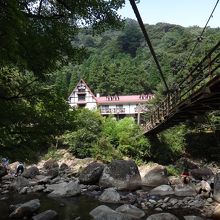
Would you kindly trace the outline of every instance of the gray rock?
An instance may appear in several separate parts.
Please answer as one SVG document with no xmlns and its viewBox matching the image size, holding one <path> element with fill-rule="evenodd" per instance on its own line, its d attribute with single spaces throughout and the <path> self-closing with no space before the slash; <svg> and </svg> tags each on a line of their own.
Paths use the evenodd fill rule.
<svg viewBox="0 0 220 220">
<path fill-rule="evenodd" d="M 44 190 L 45 189 L 44 185 L 37 185 L 33 187 L 32 191 L 35 192 L 39 192 Z"/>
<path fill-rule="evenodd" d="M 53 210 L 49 210 L 45 211 L 31 218 L 34 220 L 50 220 L 54 219 L 57 215 L 57 212 Z"/>
<path fill-rule="evenodd" d="M 214 220 L 219 220 L 220 218 L 220 204 L 216 206 L 214 210 L 213 216 L 212 216 Z"/>
<path fill-rule="evenodd" d="M 0 178 L 1 178 L 6 175 L 7 175 L 7 169 L 1 165 L 0 166 Z"/>
<path fill-rule="evenodd" d="M 61 177 L 59 176 L 57 176 L 57 177 L 51 180 L 50 183 L 53 184 L 57 183 L 61 181 Z"/>
<path fill-rule="evenodd" d="M 60 188 L 64 188 L 67 184 L 67 182 L 60 182 L 62 183 L 48 185 L 47 183 L 46 188 L 44 191 L 47 192 L 51 192 Z"/>
<path fill-rule="evenodd" d="M 65 163 L 63 163 L 61 164 L 59 169 L 62 171 L 67 170 L 69 168 L 67 164 Z"/>
<path fill-rule="evenodd" d="M 187 220 L 204 220 L 204 218 L 197 216 L 184 216 L 184 219 Z"/>
<path fill-rule="evenodd" d="M 192 169 L 198 169 L 199 167 L 196 163 L 188 158 L 183 157 L 179 159 L 176 163 L 176 167 L 180 169 L 181 170 L 182 170 L 187 167 L 187 168 L 191 170 Z"/>
<path fill-rule="evenodd" d="M 51 168 L 50 170 L 49 168 L 46 174 L 46 175 L 51 177 L 51 179 L 57 177 L 59 174 L 59 169 L 57 168 Z"/>
<path fill-rule="evenodd" d="M 103 202 L 113 203 L 117 203 L 120 202 L 120 196 L 118 192 L 113 188 L 109 188 L 105 189 L 103 193 L 100 195 L 99 200 Z"/>
<path fill-rule="evenodd" d="M 142 180 L 142 185 L 147 186 L 152 186 L 154 187 L 159 186 L 164 184 L 168 184 L 168 180 L 166 168 L 164 166 L 158 165 L 156 165 L 150 168 L 145 168 L 147 169 L 142 168 L 141 174 Z"/>
<path fill-rule="evenodd" d="M 175 215 L 168 213 L 160 213 L 158 214 L 154 214 L 149 216 L 146 220 L 179 220 Z"/>
<path fill-rule="evenodd" d="M 174 190 L 168 185 L 163 185 L 159 186 L 155 188 L 152 189 L 149 193 L 149 194 L 154 195 L 156 195 L 165 196 L 174 194 Z"/>
<path fill-rule="evenodd" d="M 195 188 L 191 187 L 193 186 L 187 185 L 177 185 L 174 190 L 176 196 L 185 196 L 183 197 L 190 196 L 195 196 L 196 194 Z"/>
<path fill-rule="evenodd" d="M 120 212 L 124 214 L 126 214 L 130 216 L 134 216 L 132 217 L 137 218 L 139 219 L 144 217 L 145 216 L 145 212 L 144 211 L 140 209 L 135 206 L 129 204 L 125 204 L 121 206 L 116 209 L 115 211 Z"/>
<path fill-rule="evenodd" d="M 102 174 L 104 167 L 104 165 L 96 162 L 92 162 L 94 163 L 89 164 L 81 173 L 79 177 L 79 179 L 80 183 L 87 184 L 94 184 L 98 182 Z"/>
<path fill-rule="evenodd" d="M 220 202 L 220 172 L 216 174 L 214 178 L 214 188 L 213 197 L 216 201 Z"/>
<path fill-rule="evenodd" d="M 19 192 L 19 194 L 26 194 L 29 188 L 30 187 L 23 187 Z"/>
<path fill-rule="evenodd" d="M 204 167 L 205 168 L 192 169 L 191 172 L 192 177 L 196 179 L 197 180 L 201 180 L 203 178 L 207 179 L 207 180 L 214 175 L 211 169 Z"/>
<path fill-rule="evenodd" d="M 49 182 L 50 182 L 50 181 L 52 177 L 50 176 L 46 176 L 41 175 L 34 177 L 37 179 L 37 183 L 40 184 L 45 184 Z"/>
<path fill-rule="evenodd" d="M 26 178 L 34 178 L 35 176 L 40 174 L 39 169 L 35 166 L 31 166 L 33 167 L 30 167 L 23 172 L 22 176 Z"/>
<path fill-rule="evenodd" d="M 33 199 L 35 200 L 31 200 L 23 204 L 22 204 L 18 207 L 11 213 L 9 217 L 12 218 L 20 218 L 32 216 L 35 211 L 39 209 L 40 205 L 40 203 L 39 199 Z"/>
<path fill-rule="evenodd" d="M 47 196 L 52 197 L 70 197 L 75 196 L 81 193 L 81 189 L 79 183 L 75 181 L 75 182 L 72 181 L 68 183 L 54 184 L 54 190 Z"/>
<path fill-rule="evenodd" d="M 50 159 L 46 161 L 43 166 L 46 170 L 57 168 L 59 168 L 59 167 L 58 163 L 54 160 L 52 159 Z"/>
<path fill-rule="evenodd" d="M 18 191 L 22 188 L 30 185 L 29 181 L 25 178 L 21 176 L 17 176 L 19 177 L 15 178 L 13 182 L 12 182 L 10 186 L 11 188 L 16 190 Z"/>
<path fill-rule="evenodd" d="M 123 160 L 114 160 L 104 168 L 102 175 L 98 184 L 102 187 L 106 188 L 111 187 L 115 187 L 120 190 L 126 189 L 131 190 L 138 189 L 141 185 L 141 179 L 140 174 L 138 170 L 138 168 L 134 161 L 130 160 L 127 161 Z"/>
<path fill-rule="evenodd" d="M 136 220 L 136 219 L 130 216 L 126 215 L 122 213 L 117 212 L 104 205 L 100 205 L 102 206 L 99 206 L 94 209 L 89 213 L 93 218 L 95 220 Z"/>
</svg>

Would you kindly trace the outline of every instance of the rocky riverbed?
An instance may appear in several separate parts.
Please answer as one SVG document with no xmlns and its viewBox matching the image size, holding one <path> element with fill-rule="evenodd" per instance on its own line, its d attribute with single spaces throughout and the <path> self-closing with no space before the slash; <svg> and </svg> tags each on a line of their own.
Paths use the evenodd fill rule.
<svg viewBox="0 0 220 220">
<path fill-rule="evenodd" d="M 63 161 L 53 161 L 55 160 L 41 161 L 39 164 L 28 166 L 23 174 L 17 177 L 11 174 L 5 175 L 2 168 L 0 173 L 2 176 L 0 186 L 0 212 L 3 214 L 1 219 L 9 219 L 9 218 L 41 220 L 58 219 L 95 219 L 100 220 L 109 219 L 113 220 L 132 219 L 145 219 L 150 220 L 159 219 L 184 219 L 188 220 L 215 219 L 220 219 L 220 176 L 218 167 L 212 169 L 194 164 L 186 160 L 185 162 L 190 169 L 192 175 L 195 182 L 183 185 L 179 177 L 167 176 L 166 168 L 157 164 L 146 165 L 139 167 L 131 160 L 115 160 L 108 164 L 103 164 L 99 162 L 94 162 L 92 158 L 80 159 L 73 158 Z M 214 192 L 198 194 L 201 176 L 208 181 L 214 178 Z M 14 170 L 16 166 L 16 162 L 10 165 L 10 169 Z"/>
</svg>

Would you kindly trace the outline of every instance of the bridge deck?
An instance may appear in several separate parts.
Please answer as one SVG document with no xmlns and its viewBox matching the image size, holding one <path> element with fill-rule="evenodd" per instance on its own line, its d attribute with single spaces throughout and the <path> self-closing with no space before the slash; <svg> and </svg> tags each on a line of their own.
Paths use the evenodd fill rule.
<svg viewBox="0 0 220 220">
<path fill-rule="evenodd" d="M 145 130 L 146 135 L 147 134 L 158 133 L 162 131 L 163 130 L 192 118 L 197 115 L 201 115 L 208 111 L 215 110 L 220 110 L 220 75 L 216 76 L 207 83 L 197 91 L 189 96 L 188 98 L 178 104 L 174 108 L 170 110 L 169 114 L 163 117 L 155 123 L 153 127 L 149 129 L 149 128 Z"/>
</svg>

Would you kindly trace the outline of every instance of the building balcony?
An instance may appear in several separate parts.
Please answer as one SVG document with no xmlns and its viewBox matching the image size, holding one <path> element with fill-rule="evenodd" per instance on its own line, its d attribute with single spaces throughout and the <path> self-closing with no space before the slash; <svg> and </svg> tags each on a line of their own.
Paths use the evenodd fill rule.
<svg viewBox="0 0 220 220">
<path fill-rule="evenodd" d="M 125 114 L 125 108 L 110 108 L 108 109 L 100 109 L 101 114 Z"/>
<path fill-rule="evenodd" d="M 142 113 L 143 113 L 147 111 L 148 111 L 146 107 L 145 109 L 143 108 L 140 109 L 139 107 L 135 107 L 137 108 L 134 108 L 135 113 L 139 113 L 137 112 Z"/>
<path fill-rule="evenodd" d="M 86 94 L 86 93 L 85 89 L 84 91 L 77 91 L 77 94 Z"/>
<path fill-rule="evenodd" d="M 87 104 L 86 100 L 79 100 L 78 99 L 77 104 Z"/>
</svg>

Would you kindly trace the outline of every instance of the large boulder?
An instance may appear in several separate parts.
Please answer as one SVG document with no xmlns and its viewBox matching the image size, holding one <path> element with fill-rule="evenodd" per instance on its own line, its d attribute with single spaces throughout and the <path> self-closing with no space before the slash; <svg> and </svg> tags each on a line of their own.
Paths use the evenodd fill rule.
<svg viewBox="0 0 220 220">
<path fill-rule="evenodd" d="M 61 188 L 67 187 L 65 186 L 69 183 L 65 182 L 60 182 L 62 183 L 52 184 L 47 184 L 46 187 L 45 192 L 50 192 L 58 190 Z"/>
<path fill-rule="evenodd" d="M 220 203 L 219 205 L 215 207 L 214 212 L 212 218 L 215 220 L 219 220 L 220 218 Z"/>
<path fill-rule="evenodd" d="M 163 196 L 172 195 L 174 194 L 174 190 L 168 185 L 162 185 L 160 186 L 159 186 L 155 188 L 152 189 L 149 193 L 149 194 L 154 195 L 158 195 Z"/>
<path fill-rule="evenodd" d="M 114 160 L 104 168 L 102 175 L 99 181 L 99 185 L 102 187 L 106 188 L 111 187 L 115 187 L 120 190 L 126 189 L 130 190 L 134 190 L 140 187 L 141 185 L 141 179 L 140 174 L 138 170 L 138 168 L 134 161 L 130 160 L 127 161 L 123 160 Z"/>
<path fill-rule="evenodd" d="M 120 196 L 118 192 L 113 188 L 107 188 L 109 189 L 105 189 L 103 193 L 100 195 L 99 200 L 103 202 L 112 203 L 116 203 L 120 202 Z"/>
<path fill-rule="evenodd" d="M 193 169 L 191 170 L 191 174 L 194 179 L 199 180 L 205 179 L 207 180 L 209 179 L 214 175 L 211 169 L 205 167 L 203 168 Z"/>
<path fill-rule="evenodd" d="M 62 163 L 59 168 L 61 171 L 65 171 L 65 170 L 69 169 L 69 167 L 66 163 Z"/>
<path fill-rule="evenodd" d="M 25 217 L 29 217 L 32 216 L 35 211 L 39 209 L 40 205 L 40 203 L 39 199 L 33 199 L 35 200 L 31 200 L 25 203 L 18 206 L 18 208 L 17 208 L 11 213 L 9 217 L 12 218 L 14 218 L 21 219 Z"/>
<path fill-rule="evenodd" d="M 178 219 L 175 215 L 168 213 L 161 213 L 157 214 L 154 214 L 149 216 L 146 220 L 178 220 Z"/>
<path fill-rule="evenodd" d="M 137 220 L 137 218 L 132 218 L 134 217 L 118 212 L 117 212 L 108 207 L 104 205 L 101 205 L 92 210 L 89 214 L 93 217 L 94 220 Z"/>
<path fill-rule="evenodd" d="M 214 191 L 213 196 L 216 201 L 220 202 L 220 172 L 216 174 L 214 178 Z"/>
<path fill-rule="evenodd" d="M 32 217 L 33 220 L 52 220 L 57 216 L 57 212 L 53 210 L 48 210 L 46 211 L 45 211 L 41 213 L 39 213 L 39 214 Z"/>
<path fill-rule="evenodd" d="M 70 197 L 75 196 L 81 193 L 81 189 L 79 183 L 76 181 L 72 181 L 68 183 L 65 182 L 61 184 L 54 184 L 54 190 L 47 196 L 52 197 Z"/>
<path fill-rule="evenodd" d="M 23 172 L 22 176 L 26 177 L 27 178 L 34 178 L 35 176 L 40 174 L 39 170 L 36 166 L 32 166 L 28 168 Z"/>
<path fill-rule="evenodd" d="M 177 168 L 182 169 L 180 170 L 184 170 L 186 168 L 191 169 L 189 170 L 194 169 L 198 169 L 199 167 L 199 165 L 193 161 L 188 158 L 184 157 L 181 158 L 175 163 Z"/>
<path fill-rule="evenodd" d="M 51 177 L 51 179 L 52 179 L 58 176 L 59 175 L 59 171 L 58 167 L 56 168 L 52 168 L 48 170 L 47 169 L 46 175 Z"/>
<path fill-rule="evenodd" d="M 116 209 L 115 211 L 120 212 L 124 214 L 126 214 L 130 216 L 132 216 L 137 219 L 140 219 L 144 217 L 145 216 L 145 212 L 144 211 L 140 209 L 135 206 L 129 204 L 125 204 L 121 206 Z"/>
<path fill-rule="evenodd" d="M 84 169 L 83 170 L 80 175 L 79 178 L 80 183 L 87 184 L 94 184 L 98 182 L 102 174 L 104 167 L 104 165 L 100 163 L 94 162 L 90 164 Z"/>
<path fill-rule="evenodd" d="M 184 197 L 190 196 L 194 196 L 196 195 L 196 191 L 195 188 L 188 184 L 189 185 L 176 185 L 175 189 L 174 190 L 176 196 L 183 196 L 181 197 L 185 196 Z"/>
<path fill-rule="evenodd" d="M 7 175 L 7 169 L 4 167 L 0 165 L 0 178 L 1 178 L 6 175 Z"/>
<path fill-rule="evenodd" d="M 58 169 L 59 168 L 59 164 L 54 160 L 52 159 L 50 159 L 46 161 L 43 166 L 46 170 L 48 170 L 56 168 Z"/>
<path fill-rule="evenodd" d="M 30 185 L 29 181 L 25 178 L 21 176 L 17 176 L 19 177 L 15 178 L 13 182 L 11 183 L 10 187 L 13 189 L 18 191 L 22 188 Z"/>
<path fill-rule="evenodd" d="M 167 171 L 165 167 L 161 165 L 156 164 L 152 166 L 145 165 L 139 168 L 142 180 L 142 184 L 143 186 L 147 186 L 154 187 L 166 184 L 167 186 L 168 182 Z"/>
<path fill-rule="evenodd" d="M 10 171 L 15 173 L 18 165 L 19 165 L 19 162 L 17 161 L 15 162 L 14 162 L 8 165 L 8 168 Z"/>
</svg>

